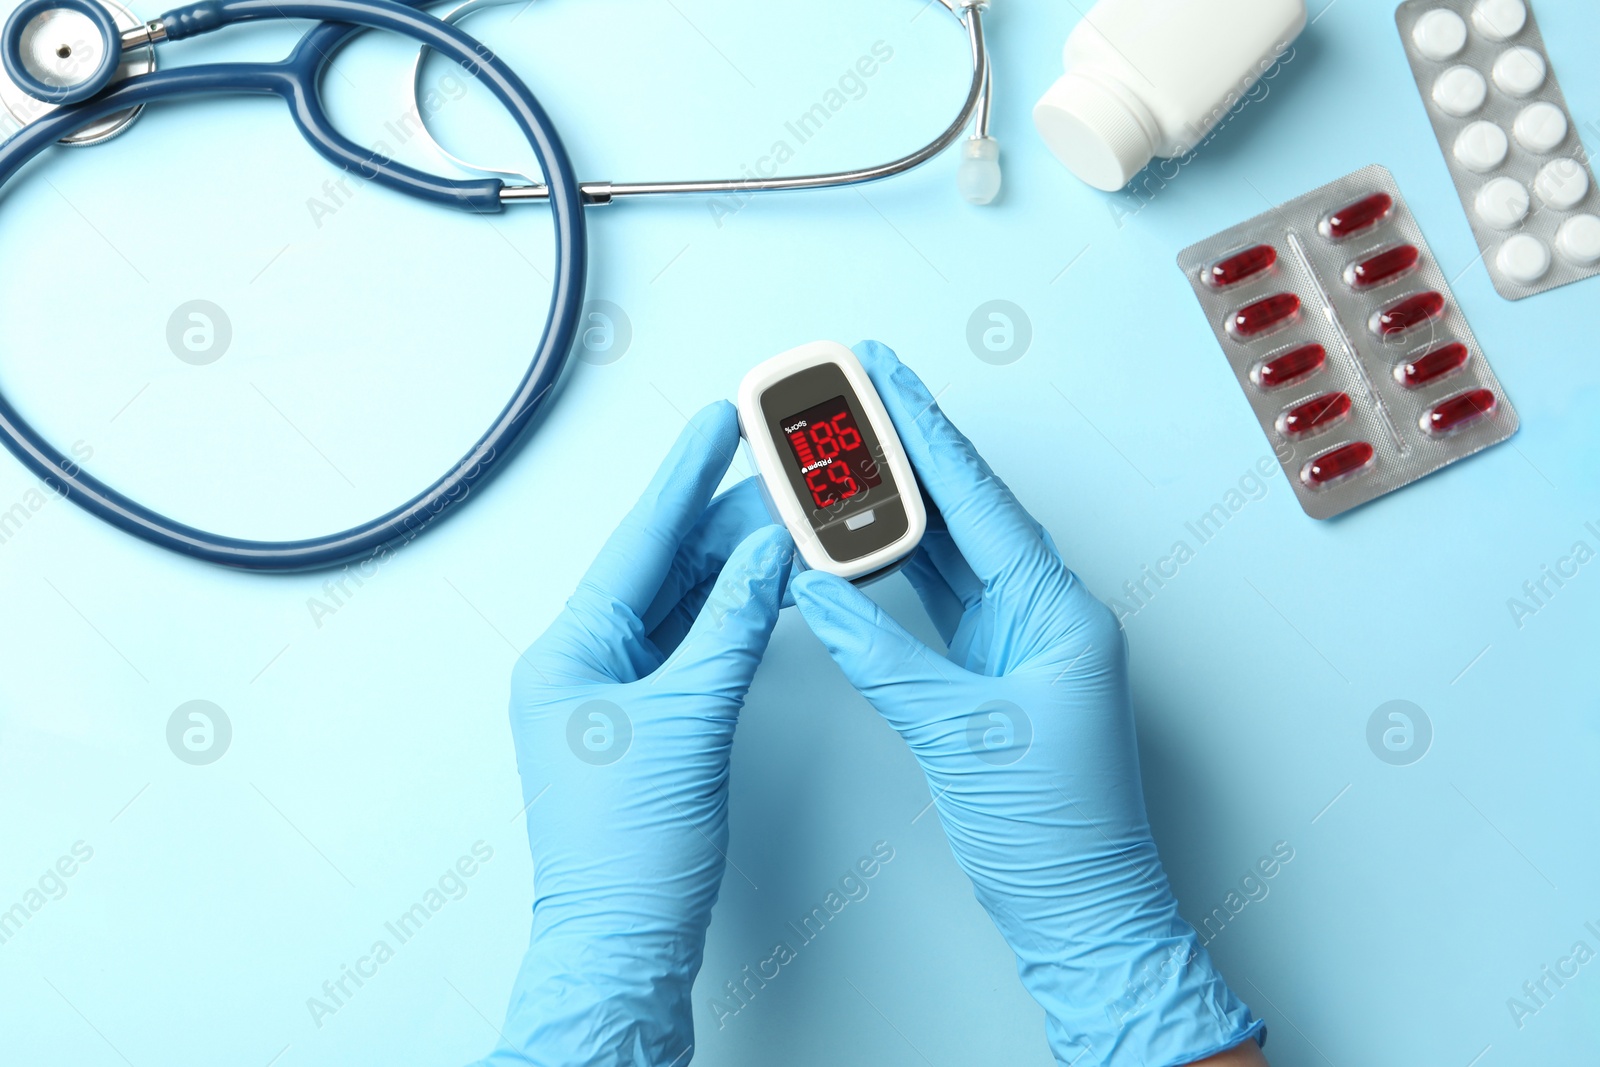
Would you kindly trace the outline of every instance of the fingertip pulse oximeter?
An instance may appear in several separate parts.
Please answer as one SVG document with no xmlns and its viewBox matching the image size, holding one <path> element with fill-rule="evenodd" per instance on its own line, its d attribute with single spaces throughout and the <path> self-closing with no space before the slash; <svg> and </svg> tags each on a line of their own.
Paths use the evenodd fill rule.
<svg viewBox="0 0 1600 1067">
<path fill-rule="evenodd" d="M 917 546 L 926 530 L 926 514 L 913 470 L 888 413 L 869 376 L 853 352 L 836 342 L 810 343 L 767 360 L 747 373 L 736 398 L 741 431 L 754 459 L 769 509 L 788 529 L 807 567 L 863 583 L 894 571 Z"/>
</svg>

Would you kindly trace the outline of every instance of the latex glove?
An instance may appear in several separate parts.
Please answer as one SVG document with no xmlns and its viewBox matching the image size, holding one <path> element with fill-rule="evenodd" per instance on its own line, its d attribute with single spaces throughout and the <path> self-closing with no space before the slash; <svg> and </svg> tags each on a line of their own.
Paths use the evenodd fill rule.
<svg viewBox="0 0 1600 1067">
<path fill-rule="evenodd" d="M 606 544 L 563 612 L 518 663 L 512 682 L 511 721 L 525 801 L 535 889 L 530 945 L 513 990 L 500 1044 L 484 1064 L 685 1067 L 694 1039 L 689 997 L 726 864 L 729 757 L 739 711 L 780 610 L 794 550 L 785 529 L 773 526 L 754 486 L 748 482 L 708 504 L 738 445 L 735 408 L 724 402 L 702 410 L 685 430 L 644 495 Z"/>
<path fill-rule="evenodd" d="M 1217 973 L 1191 927 L 1180 917 L 1154 845 L 1144 806 L 1128 687 L 1124 636 L 1114 616 L 1064 565 L 1052 541 L 943 414 L 920 380 L 881 345 L 869 342 L 855 349 L 881 394 L 937 515 L 906 571 L 950 650 L 945 657 L 912 636 L 852 585 L 820 572 L 804 572 L 791 584 L 795 602 L 848 678 L 906 740 L 926 774 L 945 833 L 978 898 L 1018 957 L 1020 977 L 1047 1014 L 1049 1042 L 1060 1064 L 1181 1065 L 1237 1045 L 1261 1029 Z"/>
</svg>

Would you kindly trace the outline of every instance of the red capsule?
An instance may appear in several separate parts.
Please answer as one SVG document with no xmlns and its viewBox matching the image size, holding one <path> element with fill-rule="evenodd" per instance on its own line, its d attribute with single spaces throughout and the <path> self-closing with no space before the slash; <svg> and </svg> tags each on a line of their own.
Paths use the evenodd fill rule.
<svg viewBox="0 0 1600 1067">
<path fill-rule="evenodd" d="M 1262 244 L 1242 251 L 1216 262 L 1204 272 L 1204 281 L 1213 288 L 1221 289 L 1233 286 L 1268 271 L 1276 264 L 1278 254 L 1274 246 Z"/>
<path fill-rule="evenodd" d="M 1354 290 L 1366 290 L 1385 284 L 1408 274 L 1416 268 L 1420 259 L 1420 252 L 1415 246 L 1401 245 L 1381 252 L 1365 260 L 1351 264 L 1345 272 L 1346 283 Z"/>
<path fill-rule="evenodd" d="M 1391 214 L 1393 207 L 1393 199 L 1389 194 L 1380 192 L 1332 212 L 1323 219 L 1321 226 L 1322 233 L 1331 240 L 1340 241 L 1370 228 L 1386 220 Z"/>
<path fill-rule="evenodd" d="M 1261 362 L 1252 371 L 1252 379 L 1260 388 L 1269 390 L 1289 385 L 1302 380 L 1319 371 L 1326 364 L 1326 351 L 1322 345 L 1313 343 L 1290 350 L 1283 354 Z"/>
<path fill-rule="evenodd" d="M 1425 291 L 1403 299 L 1375 313 L 1372 317 L 1370 325 L 1373 332 L 1386 340 L 1409 331 L 1440 317 L 1445 309 L 1445 298 L 1437 291 Z"/>
<path fill-rule="evenodd" d="M 1497 405 L 1497 399 L 1491 390 L 1476 389 L 1443 401 L 1425 414 L 1420 421 L 1422 428 L 1429 433 L 1435 435 L 1450 433 L 1492 413 Z"/>
<path fill-rule="evenodd" d="M 1288 325 L 1298 317 L 1301 305 L 1300 299 L 1292 293 L 1279 293 L 1241 308 L 1230 316 L 1227 329 L 1236 339 L 1251 340 Z"/>
<path fill-rule="evenodd" d="M 1403 386 L 1410 389 L 1420 388 L 1456 372 L 1465 366 L 1469 358 L 1469 352 L 1466 346 L 1458 342 L 1452 342 L 1427 352 L 1421 356 L 1398 365 L 1394 372 L 1396 380 Z"/>
<path fill-rule="evenodd" d="M 1356 441 L 1339 447 L 1312 459 L 1303 466 L 1300 477 L 1304 483 L 1315 490 L 1358 474 L 1369 468 L 1374 462 L 1375 450 L 1368 442 Z"/>
<path fill-rule="evenodd" d="M 1336 392 L 1322 395 L 1288 409 L 1280 415 L 1277 421 L 1277 427 L 1284 436 L 1294 439 L 1302 439 L 1324 431 L 1346 419 L 1352 410 L 1352 401 L 1346 393 Z"/>
</svg>

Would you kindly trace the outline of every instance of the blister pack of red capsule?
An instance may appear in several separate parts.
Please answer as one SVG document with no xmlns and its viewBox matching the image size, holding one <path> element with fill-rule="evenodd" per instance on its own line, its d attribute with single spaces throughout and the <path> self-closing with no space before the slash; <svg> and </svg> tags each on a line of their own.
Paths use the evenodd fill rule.
<svg viewBox="0 0 1600 1067">
<path fill-rule="evenodd" d="M 1340 514 L 1512 436 L 1518 421 L 1388 169 L 1373 165 L 1186 249 L 1177 258 L 1307 514 L 1321 520 Z"/>
<path fill-rule="evenodd" d="M 1600 198 L 1580 139 L 1548 59 L 1540 31 L 1526 0 L 1404 0 L 1395 17 L 1417 84 L 1497 292 L 1514 301 L 1600 273 Z"/>
</svg>

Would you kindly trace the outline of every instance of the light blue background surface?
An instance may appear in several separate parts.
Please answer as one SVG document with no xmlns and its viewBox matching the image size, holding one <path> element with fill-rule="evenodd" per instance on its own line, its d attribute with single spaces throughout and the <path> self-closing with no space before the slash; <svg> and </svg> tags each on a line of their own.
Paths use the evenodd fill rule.
<svg viewBox="0 0 1600 1067">
<path fill-rule="evenodd" d="M 1112 596 L 1270 452 L 1173 261 L 1183 246 L 1373 161 L 1391 167 L 1523 421 L 1514 440 L 1330 524 L 1306 519 L 1279 473 L 1128 625 L 1151 818 L 1185 914 L 1198 923 L 1279 840 L 1296 856 L 1211 946 L 1237 992 L 1269 1021 L 1274 1065 L 1571 1064 L 1600 1056 L 1600 963 L 1590 964 L 1519 1030 L 1505 1003 L 1600 923 L 1594 634 L 1600 619 L 1600 563 L 1591 563 L 1519 628 L 1506 602 L 1600 523 L 1596 281 L 1512 305 L 1493 293 L 1402 55 L 1390 0 L 1335 0 L 1271 87 L 1148 204 L 1083 188 L 1046 155 L 1027 112 L 1056 75 L 1074 4 L 1001 2 L 990 20 L 1007 191 L 986 211 L 957 200 L 953 158 L 867 190 L 756 200 L 718 226 L 704 201 L 624 205 L 592 212 L 591 293 L 627 310 L 634 341 L 613 365 L 578 364 L 532 445 L 463 514 L 408 548 L 317 625 L 307 607 L 328 576 L 258 577 L 199 566 L 144 546 L 50 499 L 0 545 L 0 907 L 10 906 L 80 839 L 94 855 L 0 952 L 0 1062 L 159 1065 L 446 1064 L 489 1047 L 526 940 L 531 880 L 504 704 L 513 655 L 540 633 L 694 408 L 730 394 L 751 363 L 807 339 L 880 337 L 915 366 L 1099 594 Z M 0 210 L 0 386 L 58 440 L 92 446 L 91 471 L 186 520 L 237 534 L 282 537 L 329 530 L 385 510 L 453 462 L 509 393 L 545 313 L 550 225 L 540 209 L 475 220 L 364 188 L 317 224 L 306 204 L 336 174 L 302 145 L 275 100 L 166 106 L 107 146 L 52 154 L 5 191 Z M 1040 1015 L 950 857 L 914 761 L 789 612 L 751 693 L 734 757 L 732 859 L 696 997 L 700 1064 L 1049 1064 Z M 796 158 L 791 170 L 854 165 L 921 144 L 959 105 L 966 67 L 964 36 L 943 11 L 906 0 L 757 5 L 721 0 L 554 0 L 469 24 L 541 92 L 585 177 L 714 177 L 753 163 L 878 40 L 895 56 Z M 896 851 L 870 890 L 721 1030 L 706 1001 L 755 961 L 878 840 Z M 320 1029 L 306 1005 L 480 839 L 495 858 Z M 403 115 L 408 53 L 397 42 L 363 39 L 329 77 L 336 117 L 365 144 Z M 1600 117 L 1599 10 L 1575 0 L 1542 0 L 1537 11 L 1578 124 Z M 1405 768 L 1379 762 L 1364 740 L 1369 714 L 1391 698 L 1421 704 L 1437 733 L 1426 759 Z M 235 333 L 225 358 L 204 368 L 175 360 L 164 339 L 172 309 L 199 297 L 224 307 Z M 1014 366 L 981 363 L 964 341 L 972 310 L 997 297 L 1025 308 L 1035 340 Z M 186 766 L 166 746 L 168 716 L 197 697 L 225 708 L 235 737 L 215 765 Z M 297 30 L 267 26 L 167 48 L 163 61 L 283 54 Z M 454 144 L 515 162 L 480 90 L 439 112 Z M 0 456 L 0 511 L 28 498 L 33 481 Z M 910 589 L 896 578 L 873 595 L 926 632 Z"/>
</svg>

